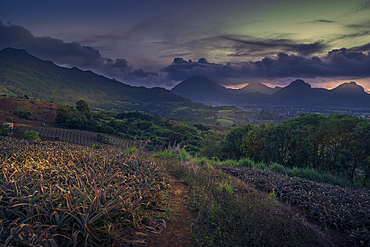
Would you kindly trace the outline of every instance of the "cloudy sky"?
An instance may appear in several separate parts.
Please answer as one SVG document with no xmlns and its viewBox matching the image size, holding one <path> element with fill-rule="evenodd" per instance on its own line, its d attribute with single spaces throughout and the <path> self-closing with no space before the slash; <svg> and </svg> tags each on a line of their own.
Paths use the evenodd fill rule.
<svg viewBox="0 0 370 247">
<path fill-rule="evenodd" d="M 315 87 L 332 88 L 344 82 L 355 81 L 370 91 L 370 1 L 356 0 L 261 0 L 257 1 L 245 0 L 134 0 L 104 0 L 36 0 L 13 0 L 0 2 L 0 49 L 10 47 L 26 49 L 30 54 L 66 67 L 77 67 L 95 72 L 131 85 L 142 85 L 148 87 L 160 86 L 169 89 L 181 81 L 194 74 L 204 74 L 213 80 L 227 87 L 238 88 L 250 82 L 260 82 L 273 86 L 277 85 L 284 86 L 297 78 L 301 78 Z"/>
</svg>

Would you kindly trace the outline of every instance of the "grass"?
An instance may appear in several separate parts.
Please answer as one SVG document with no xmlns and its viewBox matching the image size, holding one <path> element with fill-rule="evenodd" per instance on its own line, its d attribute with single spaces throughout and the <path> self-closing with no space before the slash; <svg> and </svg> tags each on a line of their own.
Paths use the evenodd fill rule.
<svg viewBox="0 0 370 247">
<path fill-rule="evenodd" d="M 225 165 L 229 166 L 242 167 L 247 167 L 257 169 L 275 171 L 288 176 L 304 178 L 316 182 L 321 182 L 339 186 L 343 187 L 356 188 L 349 180 L 338 177 L 328 173 L 319 172 L 312 168 L 289 168 L 277 163 L 273 163 L 270 165 L 265 164 L 262 162 L 256 163 L 248 158 L 243 158 L 238 161 L 234 160 L 229 160 L 221 161 L 214 159 L 209 159 L 205 157 L 193 157 L 182 148 L 179 145 L 174 147 L 170 147 L 164 151 L 161 151 L 153 154 L 154 158 L 169 159 L 173 159 L 187 161 L 191 161 L 197 163 L 204 164 L 208 163 L 213 164 L 220 166 Z"/>
<path fill-rule="evenodd" d="M 327 236 L 316 227 L 308 223 L 302 218 L 298 217 L 286 206 L 277 202 L 276 195 L 272 193 L 268 194 L 260 193 L 251 186 L 244 183 L 237 179 L 225 174 L 214 168 L 207 162 L 203 165 L 199 162 L 197 163 L 190 160 L 185 161 L 156 158 L 155 162 L 162 165 L 166 169 L 177 177 L 185 180 L 190 189 L 191 194 L 190 203 L 191 208 L 197 212 L 199 216 L 199 221 L 193 223 L 192 229 L 193 237 L 192 246 L 331 246 Z"/>
<path fill-rule="evenodd" d="M 276 163 L 269 165 L 265 164 L 262 162 L 256 163 L 251 160 L 247 158 L 242 159 L 238 161 L 234 160 L 230 160 L 220 161 L 214 159 L 210 160 L 206 158 L 201 158 L 197 161 L 201 163 L 206 163 L 206 162 L 214 164 L 220 166 L 224 165 L 228 166 L 241 167 L 245 167 L 257 169 L 275 171 L 279 173 L 293 177 L 298 177 L 307 179 L 313 181 L 326 183 L 343 187 L 356 188 L 351 182 L 346 179 L 341 178 L 328 173 L 319 172 L 312 168 L 287 168 L 280 164 Z"/>
</svg>

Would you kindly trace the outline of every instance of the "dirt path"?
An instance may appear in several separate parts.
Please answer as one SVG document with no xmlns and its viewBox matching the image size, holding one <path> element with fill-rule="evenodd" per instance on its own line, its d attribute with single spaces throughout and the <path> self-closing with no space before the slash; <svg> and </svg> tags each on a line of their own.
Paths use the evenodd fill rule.
<svg viewBox="0 0 370 247">
<path fill-rule="evenodd" d="M 169 195 L 169 206 L 167 212 L 163 213 L 164 217 L 166 221 L 166 228 L 162 231 L 160 235 L 152 238 L 148 242 L 148 247 L 175 247 L 190 246 L 191 236 L 190 230 L 192 221 L 193 223 L 196 219 L 196 216 L 194 212 L 190 210 L 188 206 L 186 205 L 188 200 L 190 197 L 190 193 L 187 186 L 185 185 L 183 180 L 178 180 L 171 176 L 169 180 L 171 187 L 171 192 Z"/>
</svg>

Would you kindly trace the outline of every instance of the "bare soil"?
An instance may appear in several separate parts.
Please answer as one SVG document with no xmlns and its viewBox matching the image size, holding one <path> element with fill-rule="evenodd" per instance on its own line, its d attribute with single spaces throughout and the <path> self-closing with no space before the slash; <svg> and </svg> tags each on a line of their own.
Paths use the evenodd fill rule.
<svg viewBox="0 0 370 247">
<path fill-rule="evenodd" d="M 44 118 L 45 125 L 54 126 L 53 122 L 56 116 L 56 111 L 60 106 L 53 103 L 35 100 L 24 99 L 9 97 L 2 97 L 0 100 L 0 122 L 6 122 L 6 117 L 12 117 L 15 124 L 15 127 L 24 125 L 28 125 L 36 127 L 40 127 L 44 126 L 43 121 Z M 33 112 L 32 116 L 28 119 L 24 119 L 11 113 L 21 107 L 24 107 L 32 110 Z"/>
<path fill-rule="evenodd" d="M 196 222 L 196 215 L 187 205 L 188 200 L 190 197 L 190 193 L 187 185 L 185 185 L 183 180 L 177 180 L 174 176 L 169 176 L 168 180 L 170 183 L 171 188 L 171 192 L 169 195 L 169 206 L 167 210 L 164 214 L 166 215 L 166 227 L 159 235 L 152 238 L 147 241 L 148 247 L 175 247 L 190 246 L 190 242 L 192 237 L 190 231 L 192 222 Z"/>
</svg>

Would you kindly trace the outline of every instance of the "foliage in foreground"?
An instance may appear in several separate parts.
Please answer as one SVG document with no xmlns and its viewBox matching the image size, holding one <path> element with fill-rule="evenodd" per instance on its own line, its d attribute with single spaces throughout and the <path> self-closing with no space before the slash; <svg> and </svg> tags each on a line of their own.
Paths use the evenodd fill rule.
<svg viewBox="0 0 370 247">
<path fill-rule="evenodd" d="M 273 196 L 268 196 L 258 192 L 250 186 L 215 169 L 207 164 L 203 165 L 189 161 L 179 161 L 167 159 L 156 162 L 163 165 L 176 176 L 185 180 L 189 186 L 192 194 L 190 201 L 191 207 L 199 213 L 199 221 L 195 222 L 192 229 L 194 235 L 194 239 L 192 243 L 195 246 L 330 246 L 331 244 L 327 236 L 316 227 L 310 224 L 300 217 L 292 213 L 286 206 L 279 204 Z"/>
<path fill-rule="evenodd" d="M 0 175 L 0 245 L 11 246 L 113 246 L 136 241 L 130 237 L 135 232 L 143 228 L 143 223 L 149 223 L 142 206 L 156 206 L 156 201 L 153 201 L 154 195 L 164 185 L 162 171 L 156 164 L 130 156 L 125 155 L 118 151 L 102 149 L 98 150 L 66 143 L 50 142 L 33 142 L 0 137 L 0 164 L 2 173 Z"/>
<path fill-rule="evenodd" d="M 316 182 L 321 182 L 339 186 L 343 187 L 347 187 L 354 188 L 355 186 L 347 180 L 333 175 L 332 174 L 319 172 L 312 168 L 296 168 L 298 167 L 291 168 L 285 167 L 282 165 L 276 163 L 270 164 L 272 165 L 267 165 L 262 162 L 257 163 L 247 158 L 242 159 L 238 161 L 234 160 L 227 160 L 223 161 L 209 160 L 205 158 L 201 158 L 200 161 L 204 163 L 207 162 L 220 166 L 246 167 L 251 168 L 265 170 L 274 171 L 284 175 L 287 175 L 291 177 L 298 177 L 310 180 Z"/>
<path fill-rule="evenodd" d="M 347 243 L 350 246 L 370 246 L 370 192 L 366 190 L 356 190 L 349 188 L 343 188 L 322 183 L 319 183 L 295 177 L 290 177 L 270 171 L 250 168 L 238 168 L 230 166 L 223 166 L 222 170 L 250 184 L 252 184 L 258 189 L 266 192 L 275 194 L 279 201 L 292 205 L 301 209 L 307 218 L 312 220 L 323 227 L 333 227 L 340 231 L 349 233 Z"/>
</svg>

